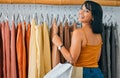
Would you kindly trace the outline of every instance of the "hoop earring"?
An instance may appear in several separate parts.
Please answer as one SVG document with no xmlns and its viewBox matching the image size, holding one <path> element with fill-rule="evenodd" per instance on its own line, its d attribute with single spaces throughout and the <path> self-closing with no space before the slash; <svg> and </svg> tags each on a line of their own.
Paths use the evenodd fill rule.
<svg viewBox="0 0 120 78">
<path fill-rule="evenodd" d="M 94 18 L 92 18 L 92 21 L 94 21 Z"/>
</svg>

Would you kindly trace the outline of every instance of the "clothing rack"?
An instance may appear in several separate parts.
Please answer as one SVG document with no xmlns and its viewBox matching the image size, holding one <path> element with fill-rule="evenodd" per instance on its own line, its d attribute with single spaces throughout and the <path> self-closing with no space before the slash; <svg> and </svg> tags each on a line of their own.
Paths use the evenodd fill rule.
<svg viewBox="0 0 120 78">
<path fill-rule="evenodd" d="M 34 14 L 38 13 L 37 14 L 37 18 L 40 18 L 41 15 L 45 16 L 48 15 L 49 21 L 52 17 L 52 16 L 57 18 L 58 16 L 60 20 L 64 19 L 65 16 L 69 21 L 73 21 L 73 20 L 77 22 L 78 22 L 78 16 L 79 10 L 81 6 L 79 5 L 61 5 L 63 6 L 59 5 L 51 5 L 35 4 L 0 4 L 0 15 L 1 13 L 4 14 L 6 17 L 7 15 L 10 22 L 13 14 L 14 15 L 15 15 L 16 18 L 18 15 L 19 14 L 24 17 L 25 16 L 26 18 L 30 16 L 30 19 L 33 18 Z M 109 20 L 112 15 L 112 18 L 111 18 L 113 22 L 117 22 L 120 23 L 119 18 L 120 18 L 119 13 L 120 7 L 115 7 L 111 6 L 113 7 L 107 6 L 102 6 L 103 8 L 103 22 L 107 22 L 108 18 Z M 120 25 L 119 23 L 118 25 Z"/>
</svg>

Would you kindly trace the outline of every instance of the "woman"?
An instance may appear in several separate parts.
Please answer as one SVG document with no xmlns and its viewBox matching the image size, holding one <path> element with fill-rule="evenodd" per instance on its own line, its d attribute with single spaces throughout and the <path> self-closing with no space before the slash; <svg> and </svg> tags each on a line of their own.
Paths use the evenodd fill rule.
<svg viewBox="0 0 120 78">
<path fill-rule="evenodd" d="M 82 24 L 82 28 L 78 29 L 76 29 L 73 33 L 72 37 L 71 46 L 69 51 L 65 48 L 58 35 L 56 34 L 53 35 L 52 43 L 53 42 L 57 47 L 58 45 L 58 48 L 66 60 L 72 64 L 73 65 L 77 67 L 83 67 L 83 78 L 103 78 L 103 76 L 100 69 L 99 70 L 98 66 L 99 68 L 98 63 L 100 56 L 101 52 L 102 40 L 101 35 L 103 27 L 102 26 L 102 20 L 103 12 L 101 7 L 98 3 L 91 1 L 86 1 L 81 7 L 79 14 L 79 19 L 78 19 Z M 56 30 L 56 28 L 55 27 L 53 31 L 57 33 Z"/>
</svg>

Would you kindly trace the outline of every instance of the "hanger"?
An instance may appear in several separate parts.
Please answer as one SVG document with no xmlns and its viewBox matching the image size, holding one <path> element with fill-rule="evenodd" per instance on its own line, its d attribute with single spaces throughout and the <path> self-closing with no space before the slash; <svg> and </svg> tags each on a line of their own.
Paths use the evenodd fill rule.
<svg viewBox="0 0 120 78">
<path fill-rule="evenodd" d="M 50 18 L 51 18 L 50 24 L 52 25 L 54 19 L 54 15 L 52 13 Z"/>
<path fill-rule="evenodd" d="M 0 14 L 0 23 L 1 21 L 2 15 L 2 11 Z"/>
</svg>

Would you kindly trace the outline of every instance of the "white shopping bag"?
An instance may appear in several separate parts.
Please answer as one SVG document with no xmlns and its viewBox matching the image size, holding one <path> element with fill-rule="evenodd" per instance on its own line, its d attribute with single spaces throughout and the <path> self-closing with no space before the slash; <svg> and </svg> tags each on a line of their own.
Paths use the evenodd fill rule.
<svg viewBox="0 0 120 78">
<path fill-rule="evenodd" d="M 63 64 L 60 63 L 57 65 L 50 71 L 43 77 L 45 78 L 71 78 L 72 65 L 68 63 L 65 63 Z"/>
</svg>

